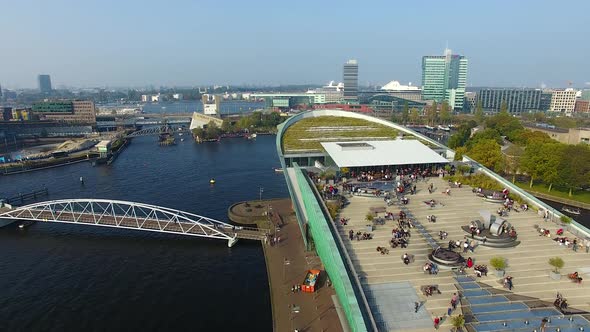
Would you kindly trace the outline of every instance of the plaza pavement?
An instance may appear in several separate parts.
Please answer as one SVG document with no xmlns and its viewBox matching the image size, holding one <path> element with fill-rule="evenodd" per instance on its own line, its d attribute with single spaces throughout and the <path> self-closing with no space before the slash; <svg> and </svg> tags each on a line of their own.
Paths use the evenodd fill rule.
<svg viewBox="0 0 590 332">
<path fill-rule="evenodd" d="M 337 227 L 359 275 L 377 321 L 388 330 L 432 331 L 432 318 L 446 313 L 451 297 L 457 288 L 453 272 L 443 270 L 437 275 L 425 274 L 422 269 L 432 248 L 417 231 L 413 228 L 408 248 L 390 248 L 391 230 L 397 226 L 397 222 L 388 221 L 382 226 L 375 227 L 373 240 L 349 241 L 348 230 L 365 232 L 368 223 L 365 218 L 371 207 L 386 206 L 382 198 L 351 196 L 349 204 L 340 212 L 340 217 L 349 218 L 348 225 Z M 576 252 L 559 245 L 550 238 L 540 237 L 534 226 L 548 227 L 553 235 L 560 226 L 543 220 L 533 209 L 526 212 L 512 212 L 506 218 L 516 229 L 520 243 L 517 247 L 504 249 L 477 246 L 474 253 L 462 254 L 465 258 L 472 257 L 475 264 L 487 264 L 490 271 L 487 277 L 477 278 L 481 282 L 503 291 L 500 277 L 495 276 L 488 260 L 494 256 L 502 256 L 508 259 L 507 275 L 513 276 L 515 286 L 512 292 L 525 298 L 524 302 L 541 300 L 552 303 L 558 291 L 568 300 L 570 307 L 584 311 L 590 311 L 590 255 L 582 248 Z M 417 182 L 417 195 L 409 195 L 409 204 L 404 206 L 408 211 L 408 217 L 418 220 L 441 246 L 446 247 L 449 240 L 463 240 L 467 234 L 460 228 L 475 219 L 480 219 L 479 210 L 487 210 L 495 214 L 500 204 L 487 202 L 473 194 L 472 187 L 452 188 L 450 197 L 441 193 L 448 186 L 445 180 L 438 178 L 429 178 L 427 182 Z M 562 278 L 558 281 L 550 279 L 548 259 L 556 256 L 563 258 L 565 265 L 561 272 Z M 425 298 L 419 287 L 436 283 L 443 294 Z M 577 270 L 585 280 L 582 284 L 572 283 L 566 275 Z M 405 252 L 415 256 L 415 262 L 405 266 L 400 257 Z M 422 201 L 434 199 L 444 205 L 431 208 Z M 376 246 L 384 246 L 390 249 L 389 255 L 382 255 L 376 251 Z M 415 300 L 426 301 L 418 313 L 414 313 Z M 386 208 L 396 216 L 402 206 L 397 204 Z M 447 240 L 439 240 L 438 233 L 441 229 L 449 233 Z M 431 181 L 437 189 L 432 194 L 428 193 L 427 186 Z M 436 223 L 427 223 L 427 215 L 436 215 Z M 441 327 L 448 329 L 450 325 L 446 320 Z M 572 235 L 566 232 L 565 236 L 574 239 Z M 461 312 L 459 307 L 453 315 Z M 467 274 L 473 275 L 472 268 Z"/>
</svg>

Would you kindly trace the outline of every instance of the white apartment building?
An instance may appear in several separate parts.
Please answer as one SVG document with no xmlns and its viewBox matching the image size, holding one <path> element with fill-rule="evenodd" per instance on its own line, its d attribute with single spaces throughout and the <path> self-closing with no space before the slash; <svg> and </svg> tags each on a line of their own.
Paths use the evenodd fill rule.
<svg viewBox="0 0 590 332">
<path fill-rule="evenodd" d="M 554 112 L 569 113 L 573 113 L 575 108 L 577 91 L 571 88 L 563 90 L 551 90 L 552 95 L 550 105 L 549 111 Z"/>
</svg>

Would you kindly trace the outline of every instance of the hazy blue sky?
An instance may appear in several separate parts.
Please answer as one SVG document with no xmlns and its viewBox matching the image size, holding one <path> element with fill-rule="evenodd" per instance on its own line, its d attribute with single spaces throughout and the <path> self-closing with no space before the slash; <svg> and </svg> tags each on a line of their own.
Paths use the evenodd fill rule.
<svg viewBox="0 0 590 332">
<path fill-rule="evenodd" d="M 156 85 L 325 83 L 330 80 L 341 80 L 342 64 L 349 58 L 358 58 L 361 83 L 383 84 L 392 79 L 420 84 L 422 55 L 442 54 L 447 41 L 453 52 L 469 57 L 468 85 L 521 86 L 567 86 L 568 80 L 580 88 L 590 81 L 590 0 L 576 0 L 564 2 L 539 0 L 478 1 L 344 1 L 270 0 L 230 1 L 72 0 L 0 0 L 0 85 L 16 87 L 36 87 L 36 74 L 50 73 L 54 85 L 87 86 L 139 86 Z"/>
</svg>

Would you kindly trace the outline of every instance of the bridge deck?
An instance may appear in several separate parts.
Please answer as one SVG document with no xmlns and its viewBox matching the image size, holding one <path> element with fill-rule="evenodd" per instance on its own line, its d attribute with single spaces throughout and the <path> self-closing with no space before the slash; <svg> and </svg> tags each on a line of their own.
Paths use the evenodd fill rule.
<svg viewBox="0 0 590 332">
<path fill-rule="evenodd" d="M 54 215 L 49 211 L 42 211 L 38 210 L 34 212 L 40 213 L 35 218 L 47 222 L 58 222 L 82 224 L 101 226 L 108 226 L 126 228 L 132 229 L 156 231 L 186 235 L 212 237 L 216 237 L 217 233 L 207 228 L 199 227 L 199 224 L 179 221 L 175 222 L 167 220 L 145 219 L 140 223 L 138 219 L 127 217 L 116 217 L 105 215 L 98 220 L 94 214 L 86 213 L 74 213 L 70 212 L 61 214 L 58 221 L 54 220 Z M 253 229 L 241 227 L 230 228 L 217 226 L 214 228 L 230 237 L 236 237 L 240 239 L 260 240 L 264 239 L 265 234 L 264 230 Z M 24 215 L 22 219 L 27 219 Z"/>
</svg>

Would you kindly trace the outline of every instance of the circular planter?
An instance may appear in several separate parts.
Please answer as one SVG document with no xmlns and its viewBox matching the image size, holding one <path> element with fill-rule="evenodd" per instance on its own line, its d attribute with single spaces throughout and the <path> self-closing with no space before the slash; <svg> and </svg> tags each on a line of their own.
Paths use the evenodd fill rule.
<svg viewBox="0 0 590 332">
<path fill-rule="evenodd" d="M 504 277 L 505 275 L 505 270 L 495 270 L 495 275 L 499 277 Z"/>
<path fill-rule="evenodd" d="M 549 275 L 551 279 L 556 280 L 560 280 L 561 278 L 561 274 L 559 273 L 553 272 L 555 271 L 550 271 Z"/>
</svg>

